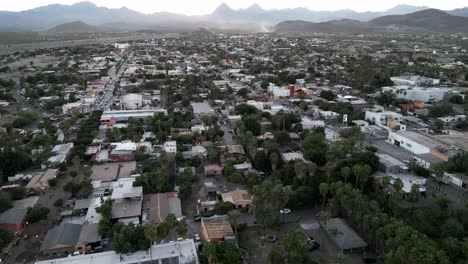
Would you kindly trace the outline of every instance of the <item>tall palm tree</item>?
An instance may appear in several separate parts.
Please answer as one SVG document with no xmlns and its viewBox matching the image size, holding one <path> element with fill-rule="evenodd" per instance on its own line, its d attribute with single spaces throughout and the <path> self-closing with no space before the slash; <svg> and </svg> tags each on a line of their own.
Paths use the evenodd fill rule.
<svg viewBox="0 0 468 264">
<path fill-rule="evenodd" d="M 298 230 L 294 230 L 292 231 L 286 232 L 281 238 L 281 244 L 286 252 L 288 261 L 291 261 L 291 257 L 292 253 L 301 253 L 307 251 L 306 238 L 305 234 Z"/>
<path fill-rule="evenodd" d="M 234 226 L 234 230 L 236 238 L 237 240 L 238 238 L 238 227 L 240 216 L 240 211 L 236 209 L 228 212 L 228 218 L 230 223 Z"/>
<path fill-rule="evenodd" d="M 322 207 L 322 211 L 325 205 L 326 199 L 326 197 L 328 193 L 330 188 L 329 184 L 325 183 L 321 183 L 319 186 L 319 190 L 321 195 L 322 195 L 323 199 Z"/>
<path fill-rule="evenodd" d="M 177 224 L 177 218 L 174 214 L 171 214 L 167 215 L 164 221 L 167 225 L 170 231 L 172 231 L 176 228 Z M 171 235 L 172 237 L 172 232 Z"/>
<path fill-rule="evenodd" d="M 326 226 L 327 222 L 331 219 L 331 215 L 329 211 L 324 211 L 322 210 L 318 215 L 318 219 L 321 226 L 324 231 L 325 231 Z M 322 240 L 322 245 L 324 245 L 324 241 L 325 237 L 323 237 Z"/>
<path fill-rule="evenodd" d="M 351 175 L 351 169 L 348 167 L 342 167 L 340 171 L 341 176 L 344 178 L 344 183 L 346 184 L 348 179 Z"/>
<path fill-rule="evenodd" d="M 278 165 L 279 161 L 279 156 L 276 152 L 272 152 L 269 156 L 271 164 L 272 170 L 275 171 Z"/>
<path fill-rule="evenodd" d="M 309 179 L 315 177 L 318 167 L 316 163 L 312 162 L 308 162 L 306 166 L 307 166 L 307 171 L 309 178 Z"/>
<path fill-rule="evenodd" d="M 176 225 L 175 229 L 178 236 L 179 237 L 184 238 L 188 230 L 188 227 L 186 222 L 184 221 L 179 221 Z"/>
<path fill-rule="evenodd" d="M 307 173 L 307 168 L 304 162 L 302 161 L 297 161 L 294 165 L 295 172 L 297 177 L 301 180 L 302 180 L 303 184 L 304 185 L 305 185 Z"/>
<path fill-rule="evenodd" d="M 157 239 L 158 235 L 158 227 L 156 223 L 151 222 L 151 223 L 146 224 L 144 227 L 144 232 L 145 238 L 149 240 L 150 242 L 150 249 L 149 247 L 150 255 L 150 259 L 152 263 L 152 248 L 153 242 Z"/>
</svg>

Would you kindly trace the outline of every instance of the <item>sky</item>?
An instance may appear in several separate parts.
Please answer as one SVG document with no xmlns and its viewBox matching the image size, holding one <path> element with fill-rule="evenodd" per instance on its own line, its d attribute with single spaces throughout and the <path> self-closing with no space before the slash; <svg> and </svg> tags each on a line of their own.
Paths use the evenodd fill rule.
<svg viewBox="0 0 468 264">
<path fill-rule="evenodd" d="M 393 7 L 399 4 L 406 4 L 418 6 L 425 6 L 445 10 L 449 10 L 468 6 L 468 0 L 369 0 L 286 0 L 188 0 L 107 0 L 92 0 L 96 5 L 111 8 L 116 8 L 125 7 L 145 13 L 151 13 L 163 11 L 171 12 L 189 15 L 199 15 L 211 13 L 218 5 L 224 2 L 234 9 L 245 8 L 255 3 L 266 9 L 279 9 L 286 8 L 305 7 L 314 10 L 327 10 L 332 11 L 342 9 L 351 9 L 357 11 L 382 11 Z M 0 10 L 16 11 L 20 11 L 55 3 L 67 5 L 77 3 L 84 0 L 18 0 L 14 1 L 6 0 L 0 0 Z"/>
</svg>

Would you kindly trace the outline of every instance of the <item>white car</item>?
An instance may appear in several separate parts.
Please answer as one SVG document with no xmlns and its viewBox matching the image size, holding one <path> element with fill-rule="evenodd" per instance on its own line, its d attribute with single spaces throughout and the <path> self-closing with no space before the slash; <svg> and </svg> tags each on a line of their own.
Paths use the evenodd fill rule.
<svg viewBox="0 0 468 264">
<path fill-rule="evenodd" d="M 289 214 L 293 211 L 289 210 L 291 209 L 285 208 L 280 210 L 280 214 Z"/>
</svg>

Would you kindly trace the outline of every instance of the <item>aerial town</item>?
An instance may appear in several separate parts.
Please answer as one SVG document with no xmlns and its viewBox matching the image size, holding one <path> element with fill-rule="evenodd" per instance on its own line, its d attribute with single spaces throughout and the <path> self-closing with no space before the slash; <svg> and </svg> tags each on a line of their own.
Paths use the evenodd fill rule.
<svg viewBox="0 0 468 264">
<path fill-rule="evenodd" d="M 141 33 L 133 40 L 21 50 L 0 55 L 0 263 L 74 264 L 161 263 L 173 264 L 310 263 L 383 263 L 434 264 L 465 263 L 468 259 L 468 98 L 468 35 L 356 34 L 286 33 L 225 33 L 201 29 L 186 33 Z"/>
</svg>

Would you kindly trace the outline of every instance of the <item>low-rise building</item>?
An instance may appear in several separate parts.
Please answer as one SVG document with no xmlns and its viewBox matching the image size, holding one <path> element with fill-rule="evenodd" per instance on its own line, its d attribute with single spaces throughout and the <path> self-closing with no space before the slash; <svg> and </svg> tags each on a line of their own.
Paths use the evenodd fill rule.
<svg viewBox="0 0 468 264">
<path fill-rule="evenodd" d="M 238 189 L 233 191 L 221 194 L 222 200 L 225 202 L 230 202 L 235 205 L 236 208 L 248 208 L 250 207 L 252 203 L 252 199 L 248 191 Z"/>
<path fill-rule="evenodd" d="M 203 239 L 208 242 L 215 242 L 231 240 L 235 240 L 235 236 L 232 228 L 228 220 L 227 216 L 216 216 L 208 218 L 201 218 L 201 231 Z"/>
<path fill-rule="evenodd" d="M 17 233 L 21 233 L 25 225 L 27 213 L 28 213 L 28 209 L 26 208 L 21 208 L 15 207 L 10 209 L 9 209 L 0 214 L 0 227 L 11 231 Z"/>
</svg>

